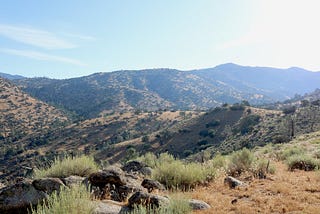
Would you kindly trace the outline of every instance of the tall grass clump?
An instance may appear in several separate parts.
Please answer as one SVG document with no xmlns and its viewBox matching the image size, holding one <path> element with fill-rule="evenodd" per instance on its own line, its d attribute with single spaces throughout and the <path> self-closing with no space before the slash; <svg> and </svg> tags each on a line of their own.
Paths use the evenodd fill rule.
<svg viewBox="0 0 320 214">
<path fill-rule="evenodd" d="M 233 152 L 229 158 L 228 164 L 227 167 L 227 173 L 233 176 L 238 176 L 242 174 L 243 172 L 252 170 L 252 166 L 255 159 L 254 155 L 251 151 L 246 148 L 243 149 L 235 152 Z"/>
<path fill-rule="evenodd" d="M 38 204 L 37 207 L 32 209 L 30 213 L 34 214 L 84 214 L 93 213 L 95 208 L 94 203 L 90 199 L 90 194 L 84 186 L 75 186 L 71 188 L 62 187 L 59 193 L 55 192 L 49 196 L 47 200 L 41 204 Z"/>
<path fill-rule="evenodd" d="M 171 199 L 169 204 L 168 206 L 164 206 L 157 208 L 152 208 L 143 206 L 141 205 L 137 206 L 136 205 L 132 211 L 128 212 L 128 214 L 148 214 L 152 213 L 161 214 L 187 214 L 192 213 L 192 209 L 188 201 L 184 199 L 173 199 L 175 198 Z"/>
<path fill-rule="evenodd" d="M 60 157 L 55 158 L 50 167 L 37 169 L 35 170 L 34 175 L 35 178 L 52 177 L 56 177 L 61 178 L 71 176 L 69 175 L 87 176 L 92 173 L 98 171 L 98 167 L 97 165 L 94 161 L 93 157 L 87 156 L 81 156 L 75 157 L 67 156 L 63 158 L 58 158 Z"/>
<path fill-rule="evenodd" d="M 160 155 L 156 161 L 156 164 L 152 175 L 153 179 L 157 180 L 163 184 L 170 189 L 178 189 L 187 190 L 199 184 L 201 184 L 210 179 L 214 178 L 216 171 L 212 166 L 198 163 L 188 163 L 181 161 L 183 160 L 176 159 L 171 155 L 165 153 Z"/>
</svg>

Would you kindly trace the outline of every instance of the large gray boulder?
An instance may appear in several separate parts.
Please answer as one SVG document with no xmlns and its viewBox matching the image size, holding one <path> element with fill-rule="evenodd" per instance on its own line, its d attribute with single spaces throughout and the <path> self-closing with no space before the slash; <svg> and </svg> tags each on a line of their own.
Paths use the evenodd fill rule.
<svg viewBox="0 0 320 214">
<path fill-rule="evenodd" d="M 205 202 L 204 202 L 200 200 L 191 199 L 190 201 L 189 199 L 189 203 L 190 207 L 194 210 L 203 210 L 211 208 L 211 206 Z"/>
<path fill-rule="evenodd" d="M 58 178 L 39 178 L 41 179 L 37 179 L 32 182 L 33 186 L 38 190 L 42 191 L 48 194 L 50 194 L 54 192 L 55 191 L 59 192 L 61 188 L 65 186 L 63 182 Z"/>
<path fill-rule="evenodd" d="M 103 201 L 101 202 L 97 202 L 95 203 L 96 207 L 93 213 L 96 214 L 119 214 L 126 213 L 130 210 L 128 208 L 121 206 L 121 205 L 111 201 Z"/>
<path fill-rule="evenodd" d="M 38 190 L 34 187 L 30 181 L 22 181 L 20 182 L 6 187 L 0 190 L 0 213 L 20 213 L 27 212 L 27 209 L 30 208 L 30 205 L 36 205 L 40 202 L 47 198 L 48 196 L 45 192 Z"/>
<path fill-rule="evenodd" d="M 135 193 L 129 198 L 128 202 L 130 207 L 134 207 L 136 205 L 142 205 L 152 207 L 156 207 L 165 206 L 169 204 L 169 199 L 165 197 L 152 194 L 140 191 Z"/>
</svg>

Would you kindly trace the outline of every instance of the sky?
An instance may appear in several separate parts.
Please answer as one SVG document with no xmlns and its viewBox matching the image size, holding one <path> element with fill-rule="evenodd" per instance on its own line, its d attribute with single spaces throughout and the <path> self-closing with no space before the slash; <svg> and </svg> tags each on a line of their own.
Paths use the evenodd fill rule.
<svg viewBox="0 0 320 214">
<path fill-rule="evenodd" d="M 69 78 L 83 76 L 98 72 L 108 72 L 118 70 L 134 70 L 150 68 L 173 68 L 183 70 L 188 70 L 213 67 L 217 65 L 230 62 L 248 66 L 265 66 L 282 68 L 299 67 L 314 71 L 320 71 L 320 61 L 318 55 L 320 49 L 319 0 L 89 0 L 30 0 L 26 1 L 16 0 L 0 0 L 0 72 L 31 77 Z"/>
</svg>

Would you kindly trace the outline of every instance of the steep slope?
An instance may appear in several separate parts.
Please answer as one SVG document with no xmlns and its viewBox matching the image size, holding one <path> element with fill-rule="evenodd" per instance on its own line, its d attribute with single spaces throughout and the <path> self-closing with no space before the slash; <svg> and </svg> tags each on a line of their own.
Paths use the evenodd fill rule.
<svg viewBox="0 0 320 214">
<path fill-rule="evenodd" d="M 156 109 L 207 109 L 221 105 L 223 103 L 234 103 L 246 100 L 253 104 L 265 103 L 288 99 L 297 93 L 303 93 L 310 92 L 317 88 L 320 81 L 320 73 L 314 73 L 299 68 L 281 69 L 258 67 L 246 67 L 233 64 L 225 64 L 214 68 L 189 71 L 183 71 L 168 69 L 155 69 L 135 71 L 120 71 L 108 73 L 99 73 L 84 77 L 64 80 L 55 80 L 43 78 L 38 78 L 18 80 L 17 83 L 27 92 L 41 100 L 48 102 L 73 112 L 85 118 L 93 118 L 102 113 L 109 113 L 112 111 L 127 111 L 131 109 L 158 110 Z"/>
<path fill-rule="evenodd" d="M 31 97 L 25 93 L 21 91 L 18 87 L 7 81 L 1 78 L 0 79 L 0 109 L 1 113 L 0 118 L 0 138 L 4 141 L 9 141 L 13 139 L 18 139 L 26 135 L 37 132 L 41 132 L 54 126 L 58 126 L 67 121 L 67 117 L 60 111 L 52 107 L 47 104 L 37 100 Z"/>
</svg>

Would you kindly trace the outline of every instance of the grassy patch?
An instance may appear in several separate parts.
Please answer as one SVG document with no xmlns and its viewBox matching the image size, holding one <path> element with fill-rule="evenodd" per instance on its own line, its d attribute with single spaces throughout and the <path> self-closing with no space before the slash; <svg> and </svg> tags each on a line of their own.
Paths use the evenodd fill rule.
<svg viewBox="0 0 320 214">
<path fill-rule="evenodd" d="M 76 186 L 72 188 L 62 188 L 59 195 L 55 192 L 51 194 L 45 203 L 39 204 L 36 208 L 31 210 L 31 214 L 66 214 L 64 213 L 73 214 L 84 214 L 93 213 L 95 206 L 90 199 L 90 194 L 84 186 Z"/>
<path fill-rule="evenodd" d="M 167 153 L 160 154 L 159 158 L 149 153 L 139 159 L 146 163 L 154 169 L 152 175 L 153 179 L 157 180 L 163 184 L 170 189 L 178 189 L 187 190 L 197 185 L 214 178 L 216 171 L 215 167 L 209 163 L 205 164 L 195 163 L 188 163 L 178 159 L 176 159 L 171 155 Z"/>
<path fill-rule="evenodd" d="M 55 158 L 55 159 L 49 168 L 36 169 L 34 173 L 34 177 L 36 178 L 51 177 L 56 177 L 61 178 L 71 176 L 69 175 L 87 176 L 92 173 L 97 171 L 98 167 L 96 163 L 94 162 L 93 157 L 85 156 L 73 157 L 67 156 L 67 157 L 60 159 L 62 158 Z"/>
</svg>

